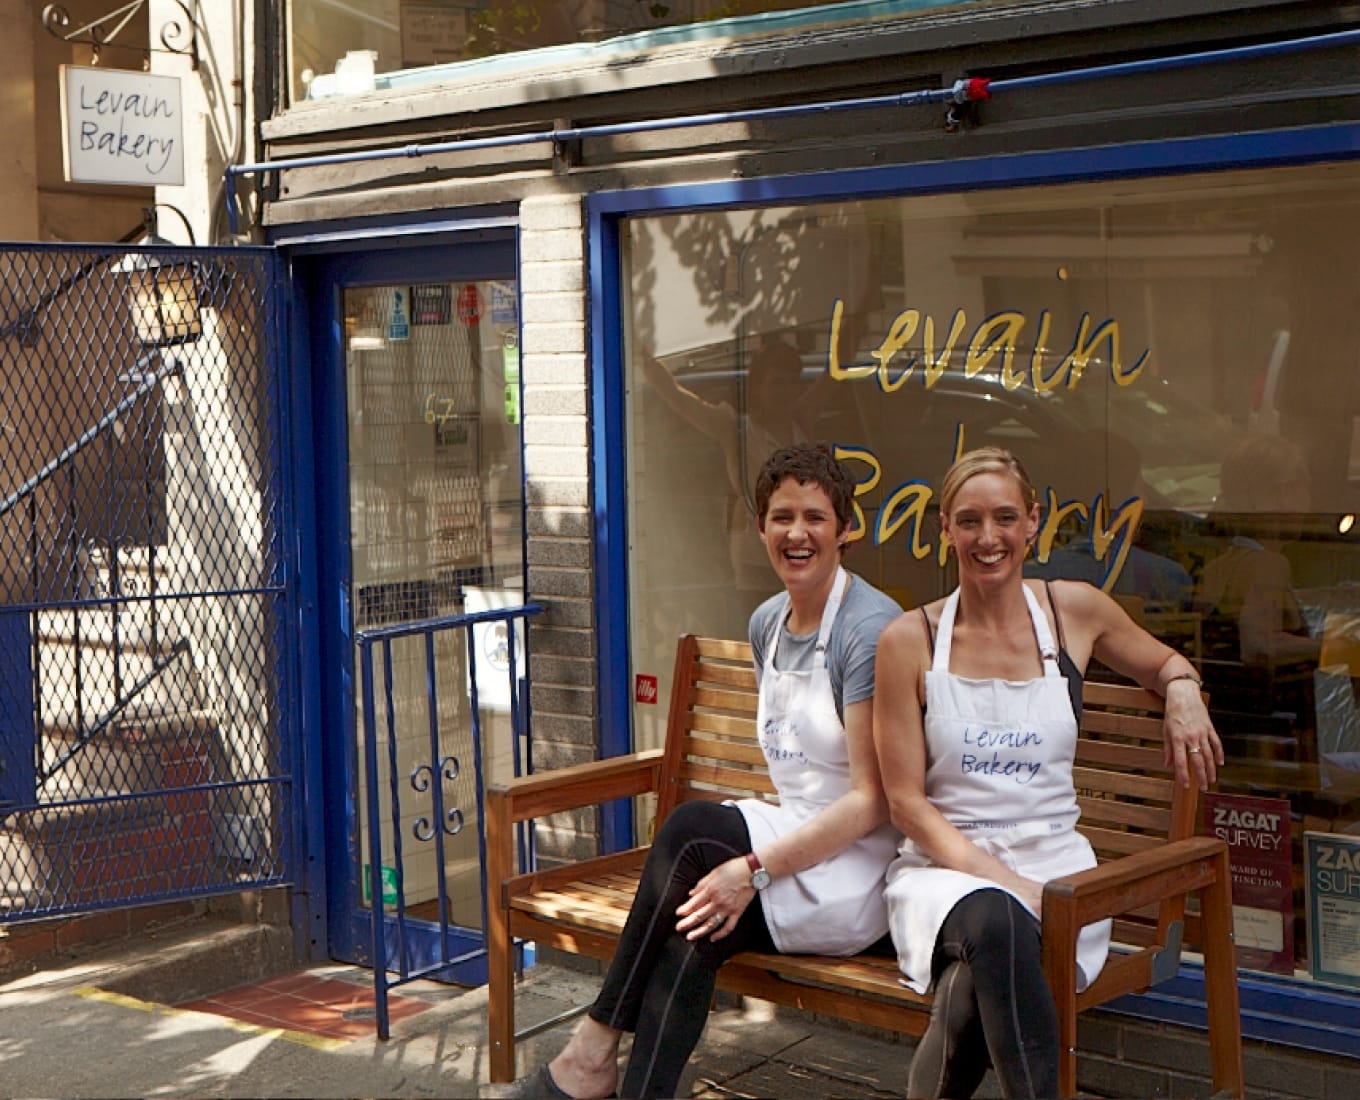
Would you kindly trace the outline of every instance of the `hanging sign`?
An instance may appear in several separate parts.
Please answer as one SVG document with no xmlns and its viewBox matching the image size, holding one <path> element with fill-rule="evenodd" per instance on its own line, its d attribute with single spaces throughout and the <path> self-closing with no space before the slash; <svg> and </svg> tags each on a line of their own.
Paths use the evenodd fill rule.
<svg viewBox="0 0 1360 1100">
<path fill-rule="evenodd" d="M 69 182 L 107 184 L 181 186 L 184 182 L 182 109 L 179 77 L 135 71 L 65 65 L 61 67 L 61 110 L 65 179 Z"/>
</svg>

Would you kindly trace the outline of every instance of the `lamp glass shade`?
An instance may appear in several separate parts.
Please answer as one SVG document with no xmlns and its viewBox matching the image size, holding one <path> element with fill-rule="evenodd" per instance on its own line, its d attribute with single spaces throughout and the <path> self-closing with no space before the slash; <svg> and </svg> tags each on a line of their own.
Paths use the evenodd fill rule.
<svg viewBox="0 0 1360 1100">
<path fill-rule="evenodd" d="M 191 264 L 167 264 L 130 271 L 130 299 L 134 326 L 141 343 L 150 346 L 167 346 L 194 341 L 202 334 L 196 274 Z"/>
</svg>

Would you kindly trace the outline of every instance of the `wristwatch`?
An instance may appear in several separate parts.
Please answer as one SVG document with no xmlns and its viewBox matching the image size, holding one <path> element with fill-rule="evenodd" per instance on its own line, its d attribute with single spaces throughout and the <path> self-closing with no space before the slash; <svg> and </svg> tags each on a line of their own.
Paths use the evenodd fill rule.
<svg viewBox="0 0 1360 1100">
<path fill-rule="evenodd" d="M 770 874 L 761 864 L 754 852 L 747 852 L 745 858 L 752 872 L 750 884 L 753 889 L 760 891 L 768 887 L 772 880 Z"/>
</svg>

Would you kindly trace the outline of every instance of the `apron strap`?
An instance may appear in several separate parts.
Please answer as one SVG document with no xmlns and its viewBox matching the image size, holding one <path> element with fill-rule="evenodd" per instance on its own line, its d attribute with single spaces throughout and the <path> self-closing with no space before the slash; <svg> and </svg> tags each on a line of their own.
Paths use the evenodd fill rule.
<svg viewBox="0 0 1360 1100">
<path fill-rule="evenodd" d="M 1021 584 L 1046 675 L 1059 675 L 1057 664 L 1057 652 L 1048 623 L 1036 599 L 1027 586 Z M 960 598 L 960 589 L 956 588 L 947 599 L 941 614 L 936 634 L 936 642 L 931 669 L 948 673 L 954 623 Z"/>
<path fill-rule="evenodd" d="M 1022 585 L 1044 667 L 1045 676 L 1059 676 L 1058 655 L 1047 620 L 1036 598 L 1027 586 Z"/>
<path fill-rule="evenodd" d="M 842 566 L 838 566 L 837 573 L 823 611 L 816 642 L 816 653 L 821 654 L 825 664 L 829 636 L 844 597 L 851 583 L 852 577 Z M 766 651 L 766 669 L 773 670 L 776 650 L 788 615 L 790 599 L 786 590 L 779 614 L 775 617 Z"/>
</svg>

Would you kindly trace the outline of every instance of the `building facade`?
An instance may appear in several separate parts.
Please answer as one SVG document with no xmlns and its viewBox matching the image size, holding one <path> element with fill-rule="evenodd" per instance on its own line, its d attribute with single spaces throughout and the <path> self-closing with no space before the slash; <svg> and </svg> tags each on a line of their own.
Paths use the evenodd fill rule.
<svg viewBox="0 0 1360 1100">
<path fill-rule="evenodd" d="M 204 119 L 206 171 L 156 198 L 183 206 L 208 239 L 269 243 L 288 267 L 288 351 L 299 550 L 304 802 L 299 879 L 316 950 L 348 953 L 365 907 L 364 813 L 327 814 L 333 798 L 360 800 L 362 701 L 354 685 L 356 632 L 437 615 L 541 602 L 527 633 L 533 767 L 543 769 L 659 743 L 675 636 L 683 630 L 742 637 L 749 612 L 775 588 L 751 519 L 750 472 L 773 446 L 801 438 L 833 441 L 860 483 L 849 566 L 910 607 L 948 592 L 953 579 L 935 508 L 939 478 L 960 448 L 999 443 L 1021 456 L 1040 491 L 1044 517 L 1030 569 L 1098 583 L 1202 670 L 1229 757 L 1204 824 L 1233 843 L 1242 874 L 1238 925 L 1248 1037 L 1344 1057 L 1360 1050 L 1353 1024 L 1360 908 L 1344 879 L 1360 811 L 1360 315 L 1353 290 L 1360 253 L 1360 19 L 1350 5 L 1320 2 L 851 0 L 828 4 L 435 3 L 299 1 L 237 6 L 214 13 L 188 116 Z M 648 825 L 616 807 L 540 826 L 542 856 L 622 843 Z M 464 882 L 459 923 L 477 926 L 477 853 L 459 841 L 412 880 Z M 1177 987 L 1126 1009 L 1153 1029 L 1189 1020 L 1197 973 L 1189 956 Z M 510 770 L 515 706 L 482 699 L 487 775 Z M 1090 1040 L 1113 1060 L 1139 1039 L 1102 1030 Z M 1157 1073 L 1194 1072 L 1149 1055 Z"/>
</svg>

